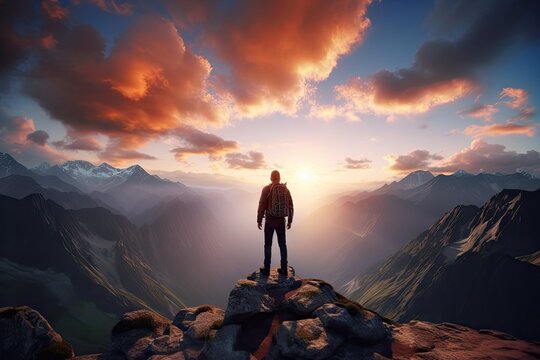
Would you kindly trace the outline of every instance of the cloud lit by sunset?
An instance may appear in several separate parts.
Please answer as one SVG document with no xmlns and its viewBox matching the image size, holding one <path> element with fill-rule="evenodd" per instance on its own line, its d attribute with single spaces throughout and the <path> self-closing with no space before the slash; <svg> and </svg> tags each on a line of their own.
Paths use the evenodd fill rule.
<svg viewBox="0 0 540 360">
<path fill-rule="evenodd" d="M 0 70 L 1 85 L 0 150 L 13 153 L 28 165 L 77 159 L 127 166 L 137 163 L 162 175 L 176 171 L 224 176 L 249 184 L 266 182 L 270 170 L 276 168 L 293 187 L 302 184 L 318 191 L 335 191 L 381 183 L 413 169 L 427 169 L 446 173 L 462 167 L 474 173 L 490 167 L 495 171 L 512 171 L 506 164 L 498 170 L 497 154 L 530 160 L 526 165 L 531 172 L 540 174 L 540 163 L 525 155 L 539 151 L 538 121 L 535 110 L 540 102 L 538 57 L 539 34 L 535 26 L 533 3 L 508 4 L 501 2 L 472 5 L 463 2 L 466 19 L 458 14 L 452 1 L 413 3 L 362 0 L 326 1 L 160 1 L 144 3 L 133 1 L 33 1 L 0 2 L 3 58 Z M 493 164 L 475 168 L 474 154 Z M 499 32 L 501 20 L 507 29 Z"/>
</svg>

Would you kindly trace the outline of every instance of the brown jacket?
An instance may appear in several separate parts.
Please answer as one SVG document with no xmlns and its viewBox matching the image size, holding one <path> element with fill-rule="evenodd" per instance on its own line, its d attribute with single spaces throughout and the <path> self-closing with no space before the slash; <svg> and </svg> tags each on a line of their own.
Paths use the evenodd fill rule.
<svg viewBox="0 0 540 360">
<path fill-rule="evenodd" d="M 261 224 L 269 205 L 269 198 L 270 188 L 271 184 L 267 184 L 262 190 L 259 202 L 257 214 L 257 224 Z M 294 211 L 293 203 L 291 193 L 287 188 L 289 199 L 288 223 L 291 224 L 293 219 Z M 267 213 L 266 216 L 270 216 Z"/>
</svg>

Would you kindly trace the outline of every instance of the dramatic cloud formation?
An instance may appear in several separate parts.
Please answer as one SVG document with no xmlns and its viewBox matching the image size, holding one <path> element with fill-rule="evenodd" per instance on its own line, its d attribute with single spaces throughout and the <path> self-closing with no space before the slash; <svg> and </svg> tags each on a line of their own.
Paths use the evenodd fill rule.
<svg viewBox="0 0 540 360">
<path fill-rule="evenodd" d="M 218 75 L 217 89 L 222 95 L 230 97 L 242 115 L 253 116 L 279 111 L 287 113 L 295 112 L 299 101 L 306 95 L 308 83 L 320 81 L 327 78 L 341 56 L 350 52 L 352 46 L 360 42 L 370 23 L 366 16 L 366 10 L 372 0 L 344 0 L 336 2 L 321 0 L 276 0 L 272 1 L 233 1 L 222 7 L 220 12 L 214 12 L 209 7 L 205 15 L 199 7 L 185 6 L 186 2 L 181 2 L 174 8 L 170 5 L 169 9 L 187 9 L 187 16 L 180 14 L 176 16 L 182 22 L 205 19 L 202 34 L 206 45 L 215 52 L 228 68 L 228 75 Z"/>
<path fill-rule="evenodd" d="M 471 125 L 464 129 L 464 134 L 466 135 L 474 137 L 499 136 L 508 135 L 523 135 L 531 137 L 536 133 L 536 126 L 532 125 L 523 125 L 512 123 L 508 123 L 504 124 L 497 124 L 481 126 L 477 125 Z"/>
<path fill-rule="evenodd" d="M 426 112 L 432 107 L 454 101 L 471 92 L 475 87 L 477 70 L 491 62 L 511 46 L 532 40 L 537 41 L 540 37 L 537 15 L 540 10 L 540 2 L 533 1 L 513 2 L 472 1 L 464 0 L 441 0 L 437 4 L 431 19 L 447 25 L 438 29 L 454 33 L 460 25 L 466 28 L 456 41 L 445 40 L 427 41 L 416 52 L 414 64 L 409 68 L 400 69 L 394 72 L 383 70 L 366 79 L 354 78 L 347 83 L 336 88 L 338 95 L 354 104 L 359 112 L 371 112 L 377 114 L 405 114 Z"/>
<path fill-rule="evenodd" d="M 37 67 L 31 71 L 24 84 L 25 91 L 37 100 L 41 106 L 49 112 L 52 117 L 61 121 L 68 129 L 82 135 L 104 134 L 112 139 L 102 156 L 110 156 L 109 161 L 150 157 L 134 151 L 148 141 L 171 132 L 182 124 L 220 124 L 223 120 L 223 113 L 215 100 L 207 91 L 207 80 L 211 70 L 210 63 L 187 48 L 172 23 L 162 18 L 147 16 L 136 20 L 117 40 L 108 57 L 104 57 L 105 43 L 101 36 L 89 25 L 79 25 L 54 34 L 57 42 L 53 49 L 42 49 Z"/>
<path fill-rule="evenodd" d="M 242 153 L 230 153 L 225 155 L 225 160 L 228 164 L 230 168 L 239 169 L 256 169 L 265 168 L 267 165 L 263 153 L 254 151 L 250 151 L 246 154 Z"/>
<path fill-rule="evenodd" d="M 459 114 L 468 116 L 486 121 L 492 121 L 494 114 L 498 113 L 499 109 L 495 105 L 489 104 L 486 105 L 482 104 L 478 104 L 466 110 L 460 112 Z"/>
<path fill-rule="evenodd" d="M 189 126 L 184 126 L 176 130 L 175 135 L 179 136 L 184 144 L 171 150 L 175 154 L 175 158 L 180 161 L 184 161 L 189 155 L 207 155 L 210 160 L 217 160 L 224 154 L 237 150 L 239 146 L 236 141 L 226 140 L 216 135 L 204 132 Z"/>
<path fill-rule="evenodd" d="M 434 160 L 441 160 L 444 158 L 441 156 L 436 154 L 432 154 L 426 150 L 415 150 L 406 155 L 401 155 L 397 156 L 391 155 L 385 158 L 392 163 L 389 168 L 392 171 L 400 173 L 405 173 L 416 170 L 429 168 L 430 163 Z"/>
<path fill-rule="evenodd" d="M 431 167 L 430 170 L 437 172 L 454 172 L 461 169 L 472 173 L 483 172 L 489 172 L 512 173 L 518 170 L 524 170 L 538 174 L 540 173 L 540 153 L 534 150 L 530 150 L 525 153 L 518 153 L 515 151 L 507 151 L 505 145 L 495 144 L 490 144 L 478 139 L 479 140 L 473 140 L 470 146 L 452 156 L 438 166 Z"/>
<path fill-rule="evenodd" d="M 44 146 L 47 142 L 49 138 L 49 134 L 45 131 L 41 130 L 37 130 L 35 131 L 27 134 L 27 140 L 31 141 L 39 145 Z"/>
<path fill-rule="evenodd" d="M 19 116 L 10 116 L 0 109 L 0 152 L 7 152 L 21 160 L 26 164 L 36 165 L 44 161 L 53 162 L 64 161 L 66 158 L 60 153 L 51 148 L 47 143 L 48 135 L 45 131 L 40 130 L 36 130 L 33 119 Z"/>
<path fill-rule="evenodd" d="M 346 158 L 345 159 L 345 163 L 344 167 L 348 169 L 365 169 L 369 168 L 372 161 L 366 158 L 359 159 L 355 159 L 348 157 Z"/>
<path fill-rule="evenodd" d="M 452 79 L 435 81 L 428 76 L 412 73 L 408 71 L 402 71 L 397 74 L 386 71 L 381 71 L 368 80 L 364 81 L 359 77 L 353 78 L 343 85 L 335 86 L 339 97 L 354 105 L 357 112 L 364 113 L 373 113 L 381 115 L 425 113 L 435 106 L 452 102 L 475 90 L 475 83 L 466 79 Z"/>
</svg>

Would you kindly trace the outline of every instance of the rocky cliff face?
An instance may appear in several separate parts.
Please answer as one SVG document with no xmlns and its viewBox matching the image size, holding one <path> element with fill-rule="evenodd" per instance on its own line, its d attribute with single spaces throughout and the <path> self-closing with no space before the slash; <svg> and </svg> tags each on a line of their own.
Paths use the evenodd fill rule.
<svg viewBox="0 0 540 360">
<path fill-rule="evenodd" d="M 453 324 L 434 324 L 416 321 L 401 325 L 388 320 L 337 293 L 330 285 L 321 280 L 299 278 L 291 267 L 289 276 L 280 276 L 274 268 L 269 277 L 256 272 L 238 281 L 230 293 L 226 309 L 205 305 L 180 310 L 172 321 L 150 310 L 141 310 L 125 313 L 112 330 L 109 349 L 104 353 L 75 357 L 80 360 L 133 359 L 244 359 L 248 360 L 263 359 L 409 359 L 419 355 L 423 358 L 444 359 L 456 358 L 479 359 L 491 358 L 532 359 L 540 357 L 540 345 L 516 339 L 506 334 L 489 330 L 479 331 Z M 21 330 L 29 325 L 15 319 L 10 311 L 7 316 L 1 315 L 2 331 L 10 331 L 11 337 L 0 337 L 0 358 L 35 359 L 38 350 L 44 346 L 32 346 L 37 339 Z M 70 352 L 64 351 L 48 358 L 64 359 L 70 356 Z M 45 327 L 56 343 L 63 341 L 49 327 Z M 13 357 L 15 348 L 23 355 Z M 9 320 L 9 328 L 4 326 L 6 316 Z"/>
</svg>

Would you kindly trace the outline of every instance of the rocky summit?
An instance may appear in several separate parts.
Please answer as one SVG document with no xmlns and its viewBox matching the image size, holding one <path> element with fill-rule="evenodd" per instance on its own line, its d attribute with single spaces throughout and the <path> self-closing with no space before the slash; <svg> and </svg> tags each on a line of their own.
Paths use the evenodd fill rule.
<svg viewBox="0 0 540 360">
<path fill-rule="evenodd" d="M 125 313 L 112 330 L 109 349 L 105 353 L 76 356 L 78 360 L 137 359 L 167 359 L 176 360 L 199 359 L 269 359 L 411 359 L 420 355 L 424 359 L 453 359 L 457 358 L 480 359 L 490 358 L 531 359 L 540 357 L 540 344 L 515 339 L 508 334 L 487 330 L 478 331 L 454 324 L 434 324 L 416 321 L 401 325 L 388 320 L 337 293 L 330 284 L 318 279 L 301 279 L 290 266 L 288 276 L 281 275 L 273 268 L 268 277 L 258 271 L 238 281 L 230 293 L 226 310 L 210 305 L 181 309 L 172 320 L 146 309 Z M 3 331 L 9 331 L 10 337 L 1 337 L 0 358 L 37 359 L 40 351 L 51 341 L 55 344 L 63 343 L 60 336 L 40 317 L 42 325 L 34 327 L 45 328 L 50 340 L 38 340 L 40 331 L 25 331 L 29 324 L 21 318 L 22 314 L 39 314 L 27 307 L 24 312 L 9 310 L 2 315 Z M 56 352 L 47 358 L 62 359 L 71 357 L 73 352 Z"/>
</svg>

